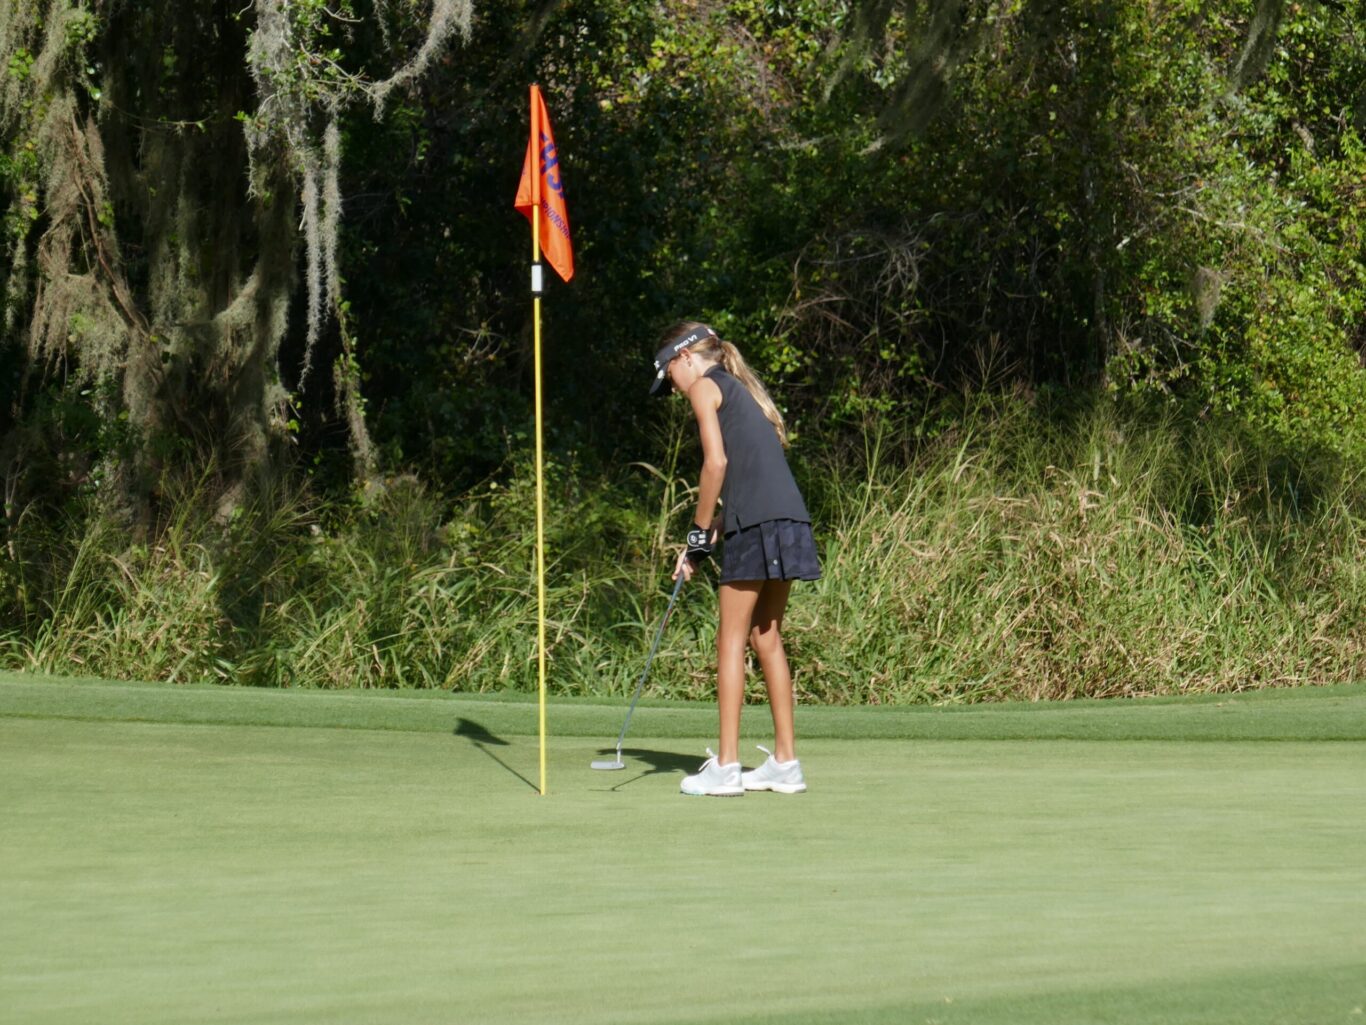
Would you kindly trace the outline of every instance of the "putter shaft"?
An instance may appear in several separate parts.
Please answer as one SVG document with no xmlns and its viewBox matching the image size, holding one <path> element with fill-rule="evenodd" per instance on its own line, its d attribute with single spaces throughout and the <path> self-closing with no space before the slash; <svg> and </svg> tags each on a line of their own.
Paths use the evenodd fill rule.
<svg viewBox="0 0 1366 1025">
<path fill-rule="evenodd" d="M 665 627 L 671 615 L 685 578 L 684 574 L 680 572 L 674 587 L 665 613 L 661 621 L 644 668 L 637 683 L 634 694 L 616 744 L 616 762 L 622 764 L 622 747 L 626 733 L 651 665 L 660 644 Z"/>
</svg>

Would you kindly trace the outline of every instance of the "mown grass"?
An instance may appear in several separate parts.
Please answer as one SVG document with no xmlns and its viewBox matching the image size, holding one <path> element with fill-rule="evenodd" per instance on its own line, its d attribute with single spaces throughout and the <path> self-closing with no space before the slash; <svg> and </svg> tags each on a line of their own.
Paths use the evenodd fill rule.
<svg viewBox="0 0 1366 1025">
<path fill-rule="evenodd" d="M 623 705 L 568 698 L 552 703 L 548 797 L 535 796 L 534 706 L 520 695 L 303 691 L 0 678 L 0 817 L 5 824 L 6 885 L 0 888 L 0 992 L 9 1022 L 427 1022 L 813 1025 L 817 1023 L 1019 1025 L 1356 1022 L 1366 997 L 1360 852 L 1366 836 L 1363 688 L 1305 688 L 1220 697 L 906 708 L 822 707 L 799 712 L 808 794 L 719 801 L 681 798 L 677 779 L 696 766 L 716 722 L 710 703 L 649 705 L 636 716 L 624 773 L 593 772 L 589 759 L 614 738 Z M 1250 724 L 1273 742 L 1248 741 Z M 1350 721 L 1357 743 L 1336 733 Z"/>
<path fill-rule="evenodd" d="M 815 703 L 888 704 L 1219 692 L 1366 679 L 1366 489 L 1358 470 L 1330 459 L 1289 458 L 1215 425 L 1124 411 L 1109 401 L 1063 412 L 1014 396 L 968 413 L 960 426 L 908 455 L 873 437 L 859 458 L 795 462 L 817 519 L 826 578 L 795 589 L 787 632 L 800 697 Z M 535 687 L 534 493 L 529 472 L 449 502 L 409 478 L 340 508 L 300 493 L 264 496 L 225 525 L 216 520 L 202 489 L 186 488 L 161 526 L 136 541 L 107 517 L 87 513 L 64 523 L 11 523 L 3 595 L 14 625 L 0 633 L 0 664 L 11 669 L 115 678 L 319 688 L 434 688 L 478 692 Z M 621 696 L 632 686 L 667 598 L 671 543 L 690 511 L 688 427 L 678 421 L 658 466 L 636 464 L 604 476 L 552 464 L 548 508 L 548 655 L 550 686 L 557 695 Z M 686 587 L 648 682 L 654 697 L 697 698 L 710 694 L 714 585 Z"/>
</svg>

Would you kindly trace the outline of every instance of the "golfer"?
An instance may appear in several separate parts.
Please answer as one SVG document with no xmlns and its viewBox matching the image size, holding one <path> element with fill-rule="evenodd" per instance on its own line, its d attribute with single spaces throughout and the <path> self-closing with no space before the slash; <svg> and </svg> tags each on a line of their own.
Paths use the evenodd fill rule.
<svg viewBox="0 0 1366 1025">
<path fill-rule="evenodd" d="M 683 778 L 681 791 L 692 796 L 739 796 L 752 789 L 791 794 L 807 789 L 795 751 L 793 686 L 780 631 L 793 580 L 819 580 L 820 569 L 808 512 L 785 459 L 786 431 L 781 414 L 736 347 L 703 323 L 683 322 L 663 334 L 656 356 L 652 394 L 668 394 L 668 382 L 691 402 L 700 433 L 703 461 L 694 523 L 672 576 L 689 578 L 723 535 L 719 597 L 718 660 L 719 753 L 712 752 L 697 774 Z M 774 727 L 774 749 L 757 769 L 742 773 L 738 752 L 739 727 L 745 680 L 745 645 L 755 650 L 766 684 Z"/>
</svg>

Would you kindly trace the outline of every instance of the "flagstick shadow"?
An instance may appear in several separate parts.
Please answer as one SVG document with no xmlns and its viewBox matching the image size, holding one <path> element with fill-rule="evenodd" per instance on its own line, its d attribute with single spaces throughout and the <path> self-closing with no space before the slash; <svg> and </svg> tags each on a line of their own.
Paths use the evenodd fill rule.
<svg viewBox="0 0 1366 1025">
<path fill-rule="evenodd" d="M 534 783 L 511 766 L 491 750 L 488 746 L 509 746 L 508 742 L 491 733 L 479 723 L 463 718 L 459 718 L 452 734 L 468 739 L 472 744 L 506 771 L 518 779 L 535 792 L 539 792 L 539 788 Z"/>
</svg>

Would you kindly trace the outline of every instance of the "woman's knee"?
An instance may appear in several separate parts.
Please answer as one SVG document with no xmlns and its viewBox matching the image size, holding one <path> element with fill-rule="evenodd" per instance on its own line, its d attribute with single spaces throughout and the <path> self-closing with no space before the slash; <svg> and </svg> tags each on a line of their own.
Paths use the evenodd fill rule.
<svg viewBox="0 0 1366 1025">
<path fill-rule="evenodd" d="M 743 657 L 748 638 L 744 633 L 736 631 L 718 630 L 716 637 L 717 652 L 722 656 L 738 654 Z"/>
<path fill-rule="evenodd" d="M 774 623 L 763 625 L 754 625 L 751 629 L 749 635 L 749 644 L 758 655 L 762 656 L 782 649 L 782 641 L 779 627 Z"/>
</svg>

